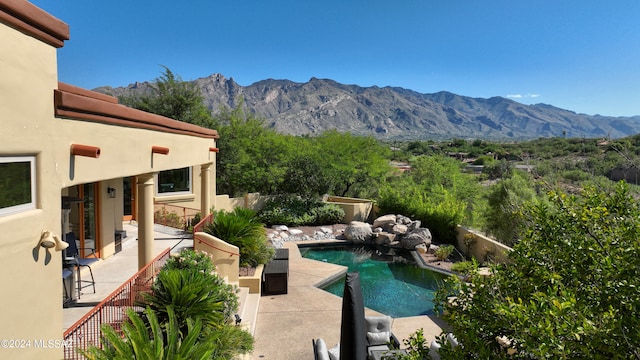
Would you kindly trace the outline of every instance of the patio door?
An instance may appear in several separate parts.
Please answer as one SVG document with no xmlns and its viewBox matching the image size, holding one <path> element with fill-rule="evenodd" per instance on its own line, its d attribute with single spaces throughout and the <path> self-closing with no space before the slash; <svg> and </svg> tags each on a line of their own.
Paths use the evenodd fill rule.
<svg viewBox="0 0 640 360">
<path fill-rule="evenodd" d="M 99 207 L 99 189 L 100 187 L 98 183 L 89 183 L 87 184 L 79 185 L 69 188 L 69 196 L 76 197 L 82 199 L 82 201 L 72 205 L 70 214 L 71 230 L 76 234 L 76 238 L 79 242 L 78 247 L 86 249 L 95 249 L 96 256 L 100 256 L 99 228 L 100 228 L 98 211 Z M 80 251 L 80 257 L 86 257 L 92 255 L 91 251 Z"/>
<path fill-rule="evenodd" d="M 95 249 L 95 253 L 99 258 L 99 250 L 100 248 L 98 232 L 99 227 L 98 223 L 99 195 L 99 183 L 90 183 L 82 185 L 82 197 L 84 201 L 80 204 L 83 208 L 83 213 L 81 227 L 82 236 L 80 242 L 80 248 Z M 90 250 L 85 250 L 84 255 L 81 250 L 81 257 L 86 257 L 93 254 Z"/>
<path fill-rule="evenodd" d="M 135 177 L 127 177 L 123 179 L 123 207 L 124 205 L 123 212 L 123 221 L 127 221 L 136 220 L 136 196 L 137 190 Z"/>
</svg>

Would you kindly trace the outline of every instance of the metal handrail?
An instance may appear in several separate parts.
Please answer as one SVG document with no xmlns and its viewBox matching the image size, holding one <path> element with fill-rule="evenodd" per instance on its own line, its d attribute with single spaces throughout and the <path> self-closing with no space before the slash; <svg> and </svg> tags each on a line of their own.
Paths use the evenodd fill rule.
<svg viewBox="0 0 640 360">
<path fill-rule="evenodd" d="M 193 234 L 195 235 L 196 232 L 203 232 L 205 227 L 212 223 L 213 221 L 213 213 L 210 213 L 205 217 L 198 223 L 193 227 Z"/>
<path fill-rule="evenodd" d="M 157 274 L 170 256 L 170 248 L 167 248 L 141 269 L 74 324 L 65 331 L 63 335 L 65 342 L 73 345 L 64 348 L 64 359 L 84 359 L 82 355 L 78 353 L 77 348 L 86 350 L 92 346 L 102 347 L 101 336 L 101 328 L 103 324 L 109 324 L 115 329 L 119 331 L 123 322 L 127 319 L 126 314 L 127 309 L 132 308 L 140 311 L 144 309 L 139 305 L 141 299 L 141 293 L 151 293 L 151 287 Z"/>
<path fill-rule="evenodd" d="M 154 222 L 162 225 L 176 228 L 186 230 L 192 225 L 193 220 L 201 211 L 198 209 L 163 203 L 156 203 L 154 205 Z"/>
</svg>

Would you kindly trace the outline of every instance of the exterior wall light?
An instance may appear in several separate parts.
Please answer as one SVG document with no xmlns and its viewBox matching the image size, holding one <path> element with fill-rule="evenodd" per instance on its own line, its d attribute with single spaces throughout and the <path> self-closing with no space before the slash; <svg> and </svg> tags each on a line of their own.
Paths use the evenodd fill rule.
<svg viewBox="0 0 640 360">
<path fill-rule="evenodd" d="M 107 189 L 108 197 L 111 198 L 115 198 L 116 196 L 116 189 L 111 187 L 108 187 Z"/>
<path fill-rule="evenodd" d="M 47 249 L 55 248 L 55 251 L 61 251 L 67 248 L 69 244 L 61 240 L 57 235 L 52 232 L 47 230 L 42 230 L 41 237 L 39 243 L 40 246 Z"/>
</svg>

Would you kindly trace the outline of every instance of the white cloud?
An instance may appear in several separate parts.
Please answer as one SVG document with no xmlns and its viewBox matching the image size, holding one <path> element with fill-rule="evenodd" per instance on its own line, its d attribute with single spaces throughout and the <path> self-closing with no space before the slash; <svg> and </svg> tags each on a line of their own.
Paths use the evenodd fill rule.
<svg viewBox="0 0 640 360">
<path fill-rule="evenodd" d="M 510 95 L 506 95 L 506 98 L 516 99 L 529 98 L 537 98 L 541 96 L 540 94 L 524 94 L 526 95 L 518 94 L 508 94 Z"/>
</svg>

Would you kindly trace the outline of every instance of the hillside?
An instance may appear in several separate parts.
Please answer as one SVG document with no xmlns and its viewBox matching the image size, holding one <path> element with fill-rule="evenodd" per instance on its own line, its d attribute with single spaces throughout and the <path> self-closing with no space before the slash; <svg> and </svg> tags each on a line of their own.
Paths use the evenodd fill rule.
<svg viewBox="0 0 640 360">
<path fill-rule="evenodd" d="M 332 80 L 312 78 L 307 83 L 298 83 L 287 80 L 263 80 L 247 86 L 240 86 L 232 78 L 228 79 L 218 73 L 194 81 L 201 89 L 207 105 L 215 114 L 221 106 L 234 108 L 243 98 L 246 109 L 265 119 L 265 124 L 282 133 L 298 135 L 307 134 L 317 134 L 330 129 L 361 135 L 371 135 L 384 139 L 424 139 L 477 138 L 501 140 L 510 139 L 531 139 L 543 137 L 577 137 L 596 138 L 605 137 L 618 138 L 640 133 L 640 116 L 630 117 L 614 117 L 585 115 L 543 104 L 526 105 L 501 97 L 493 97 L 488 99 L 467 97 L 444 91 L 432 94 L 424 94 L 398 87 L 364 87 L 342 84 Z M 137 82 L 126 87 L 102 87 L 94 90 L 115 96 L 140 94 L 148 91 L 151 84 L 147 82 Z"/>
</svg>

